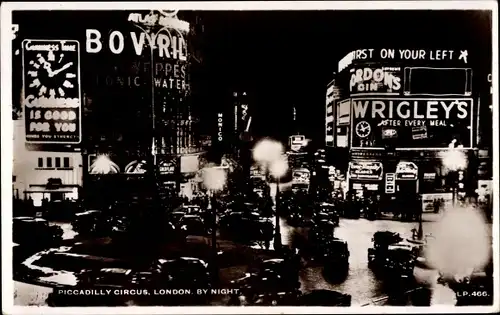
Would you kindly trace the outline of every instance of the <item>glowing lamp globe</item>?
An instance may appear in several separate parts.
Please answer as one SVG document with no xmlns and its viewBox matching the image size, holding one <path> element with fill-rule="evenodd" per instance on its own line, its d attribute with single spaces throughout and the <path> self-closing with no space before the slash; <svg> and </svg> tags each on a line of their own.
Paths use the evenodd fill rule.
<svg viewBox="0 0 500 315">
<path fill-rule="evenodd" d="M 280 178 L 284 176 L 288 170 L 288 163 L 286 159 L 282 157 L 281 158 L 271 163 L 270 168 L 269 170 L 271 175 L 275 178 Z"/>
<path fill-rule="evenodd" d="M 212 167 L 210 168 L 206 168 L 202 170 L 202 175 L 203 185 L 208 189 L 212 191 L 219 191 L 223 189 L 225 185 L 227 180 L 226 176 L 226 172 L 221 168 Z"/>
<path fill-rule="evenodd" d="M 268 139 L 264 139 L 256 144 L 253 150 L 253 157 L 256 162 L 261 163 L 271 163 L 280 160 L 284 150 L 283 145 L 279 142 L 274 140 Z"/>
</svg>

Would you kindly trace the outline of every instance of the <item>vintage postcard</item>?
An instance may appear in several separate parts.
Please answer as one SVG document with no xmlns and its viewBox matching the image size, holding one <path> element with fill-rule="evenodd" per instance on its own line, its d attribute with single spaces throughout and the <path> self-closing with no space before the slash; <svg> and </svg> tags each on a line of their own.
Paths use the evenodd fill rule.
<svg viewBox="0 0 500 315">
<path fill-rule="evenodd" d="M 3 312 L 7 314 L 33 314 L 296 313 L 462 313 L 499 311 L 498 289 L 498 14 L 496 1 L 336 1 L 328 2 L 120 2 L 2 3 L 2 99 L 2 238 Z"/>
</svg>

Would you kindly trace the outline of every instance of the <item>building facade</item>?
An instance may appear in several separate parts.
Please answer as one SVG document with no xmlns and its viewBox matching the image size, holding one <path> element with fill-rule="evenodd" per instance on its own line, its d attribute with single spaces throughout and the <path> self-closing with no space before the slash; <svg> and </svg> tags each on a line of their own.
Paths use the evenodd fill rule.
<svg viewBox="0 0 500 315">
<path fill-rule="evenodd" d="M 79 185 L 84 185 L 87 196 L 100 195 L 104 176 L 114 176 L 117 182 L 122 182 L 121 178 L 142 177 L 147 170 L 158 169 L 159 181 L 176 191 L 193 177 L 198 170 L 203 152 L 199 135 L 197 103 L 202 98 L 193 90 L 191 74 L 198 75 L 203 67 L 203 43 L 201 39 L 204 29 L 202 20 L 192 12 L 162 11 L 131 12 L 121 11 L 79 12 L 81 22 L 75 25 L 66 12 L 21 12 L 13 14 L 13 22 L 19 25 L 18 35 L 13 44 L 14 73 L 23 73 L 25 79 L 13 77 L 13 104 L 15 109 L 13 116 L 24 121 L 26 127 L 25 136 L 26 150 L 37 152 L 49 152 L 47 156 L 61 151 L 72 155 L 73 165 L 81 165 Z M 33 65 L 38 65 L 47 61 L 65 77 L 55 86 L 30 81 L 36 73 Z M 44 50 L 47 44 L 54 44 L 64 51 L 64 56 L 50 52 L 41 60 L 30 60 L 34 48 Z M 40 89 L 47 86 L 41 98 L 60 100 L 34 100 L 31 105 L 25 102 L 34 92 L 22 87 L 24 81 Z M 48 19 L 55 21 L 53 25 L 37 29 L 23 28 L 23 23 L 29 21 L 31 25 L 43 24 Z M 30 48 L 26 49 L 23 40 L 32 40 Z M 40 112 L 25 109 L 42 105 Z M 74 51 L 69 50 L 69 44 L 74 42 L 76 47 Z M 29 57 L 22 63 L 22 53 Z M 60 155 L 64 165 L 65 156 Z M 56 110 L 63 107 L 65 112 Z"/>
<path fill-rule="evenodd" d="M 80 197 L 82 185 L 81 122 L 81 104 L 80 85 L 77 79 L 79 75 L 79 58 L 78 43 L 69 40 L 64 44 L 47 40 L 27 40 L 32 38 L 27 30 L 22 27 L 22 21 L 14 19 L 14 35 L 12 41 L 12 88 L 13 150 L 13 198 L 18 199 L 32 199 L 35 206 L 40 206 L 43 198 L 49 201 L 61 201 L 67 199 L 76 199 Z M 52 51 L 45 49 L 48 43 Z M 47 70 L 40 66 L 48 64 Z M 56 57 L 59 64 L 54 64 Z"/>
<path fill-rule="evenodd" d="M 29 150 L 25 143 L 26 135 L 25 128 L 25 124 L 23 120 L 14 120 L 13 147 L 14 158 L 13 163 L 13 195 L 15 199 L 32 199 L 35 206 L 40 206 L 43 198 L 49 201 L 54 201 L 68 199 L 78 199 L 82 185 L 82 156 L 80 152 L 48 151 L 39 151 Z"/>
<path fill-rule="evenodd" d="M 406 193 L 420 193 L 424 200 L 438 199 L 451 200 L 453 188 L 461 194 L 469 193 L 477 187 L 477 175 L 470 171 L 477 163 L 477 141 L 476 136 L 479 124 L 479 93 L 474 91 L 473 67 L 467 50 L 455 51 L 451 50 L 407 49 L 359 49 L 349 53 L 339 62 L 335 81 L 339 91 L 339 97 L 333 110 L 336 133 L 327 138 L 336 149 L 345 148 L 349 149 L 348 187 L 360 195 L 364 189 L 391 198 Z M 449 163 L 446 157 L 451 148 L 459 152 L 465 166 L 457 169 Z M 327 125 L 330 118 L 327 113 Z"/>
</svg>

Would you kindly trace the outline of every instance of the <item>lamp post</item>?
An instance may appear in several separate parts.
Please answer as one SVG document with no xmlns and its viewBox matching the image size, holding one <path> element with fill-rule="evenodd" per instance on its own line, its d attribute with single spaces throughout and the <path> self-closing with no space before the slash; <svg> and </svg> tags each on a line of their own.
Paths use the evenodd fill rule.
<svg viewBox="0 0 500 315">
<path fill-rule="evenodd" d="M 288 165 L 287 160 L 283 157 L 284 149 L 282 143 L 271 139 L 264 139 L 257 143 L 252 151 L 254 160 L 258 163 L 265 169 L 266 173 L 271 175 L 276 181 L 275 210 L 275 226 L 274 247 L 276 250 L 282 247 L 281 238 L 279 208 L 279 188 L 280 178 L 284 176 L 288 169 Z"/>
<path fill-rule="evenodd" d="M 466 168 L 467 164 L 467 159 L 463 151 L 453 147 L 450 147 L 445 153 L 442 160 L 443 164 L 447 168 L 448 172 L 453 174 L 452 189 L 452 203 L 454 207 L 456 203 L 457 186 L 458 182 L 457 177 L 458 171 Z"/>
<path fill-rule="evenodd" d="M 275 208 L 275 228 L 274 247 L 277 251 L 282 245 L 280 222 L 279 202 L 280 194 L 279 196 L 280 190 L 280 178 L 284 176 L 288 169 L 288 164 L 286 159 L 282 158 L 274 162 L 273 161 L 269 167 L 269 171 L 272 177 L 275 179 L 276 183 Z"/>
<path fill-rule="evenodd" d="M 215 192 L 219 192 L 225 187 L 227 180 L 226 172 L 222 168 L 218 167 L 207 167 L 202 170 L 202 175 L 203 185 L 207 188 L 209 196 L 209 209 L 210 207 L 212 212 L 211 233 L 211 238 L 213 259 L 212 264 L 213 279 L 215 280 L 218 279 L 217 256 L 217 240 L 216 236 L 217 226 L 217 213 L 216 204 L 215 200 L 212 200 Z"/>
</svg>

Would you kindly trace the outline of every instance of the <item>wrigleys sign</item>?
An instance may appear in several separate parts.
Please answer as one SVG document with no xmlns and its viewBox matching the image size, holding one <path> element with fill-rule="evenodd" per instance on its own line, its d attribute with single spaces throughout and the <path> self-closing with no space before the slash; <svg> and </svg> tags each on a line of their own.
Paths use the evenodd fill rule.
<svg viewBox="0 0 500 315">
<path fill-rule="evenodd" d="M 453 138 L 457 138 L 464 147 L 470 147 L 472 142 L 472 123 L 473 101 L 469 98 L 442 98 L 438 99 L 424 98 L 378 98 L 363 99 L 352 99 L 352 147 L 383 147 L 384 139 L 393 139 L 395 143 L 403 148 L 410 147 L 424 148 L 429 147 L 446 147 Z"/>
</svg>

